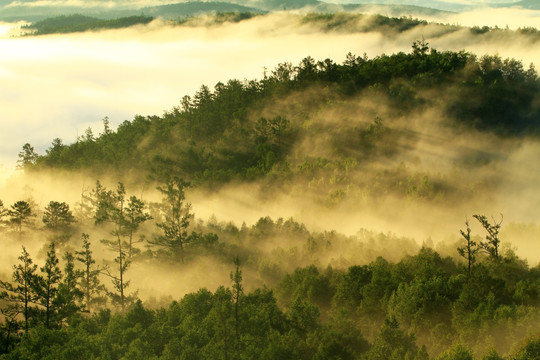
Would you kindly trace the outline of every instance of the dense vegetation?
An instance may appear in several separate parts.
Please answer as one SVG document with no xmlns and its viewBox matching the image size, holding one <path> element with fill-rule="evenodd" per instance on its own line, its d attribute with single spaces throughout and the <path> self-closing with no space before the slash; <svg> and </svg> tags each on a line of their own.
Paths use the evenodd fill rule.
<svg viewBox="0 0 540 360">
<path fill-rule="evenodd" d="M 23 27 L 23 29 L 34 30 L 31 35 L 39 35 L 53 33 L 66 33 L 105 29 L 116 29 L 139 24 L 146 24 L 157 18 L 163 19 L 168 25 L 203 26 L 220 24 L 224 22 L 239 22 L 250 19 L 256 16 L 262 16 L 267 12 L 233 4 L 208 2 L 201 3 L 193 2 L 157 6 L 156 7 L 144 8 L 136 14 L 128 16 L 91 16 L 78 14 L 66 15 L 45 18 Z M 540 40 L 540 32 L 534 27 L 521 27 L 515 30 L 504 28 L 484 26 L 474 26 L 470 28 L 456 25 L 429 22 L 421 19 L 403 16 L 392 17 L 379 15 L 340 11 L 332 12 L 322 10 L 300 15 L 290 15 L 290 21 L 297 21 L 303 24 L 308 24 L 324 32 L 359 33 L 377 32 L 389 37 L 411 30 L 429 27 L 436 30 L 432 37 L 437 38 L 460 31 L 469 31 L 472 35 L 488 41 L 495 39 L 506 39 L 511 41 L 512 37 L 519 35 L 535 43 Z"/>
<path fill-rule="evenodd" d="M 70 4 L 49 3 L 27 4 L 20 2 L 6 6 L 0 0 L 0 19 L 4 21 L 22 21 L 37 22 L 58 17 L 64 16 L 68 14 L 79 14 L 89 17 L 101 19 L 113 20 L 121 18 L 137 17 L 143 15 L 170 20 L 193 16 L 199 16 L 203 14 L 213 14 L 219 12 L 240 12 L 265 13 L 262 9 L 225 2 L 207 1 L 191 1 L 152 6 L 140 7 L 151 3 L 122 3 L 119 7 L 110 2 L 103 2 L 103 6 L 99 6 L 97 2 L 89 6 Z"/>
<path fill-rule="evenodd" d="M 129 27 L 131 26 L 150 23 L 155 18 L 147 16 L 138 16 L 124 17 L 112 20 L 104 20 L 79 14 L 66 16 L 64 15 L 39 21 L 23 27 L 23 29 L 27 29 L 32 30 L 31 35 L 41 35 L 59 33 L 65 33 L 82 32 L 91 30 L 114 29 Z"/>
<path fill-rule="evenodd" d="M 263 217 L 251 226 L 195 218 L 185 194 L 190 185 L 205 190 L 236 184 L 257 183 L 269 197 L 285 193 L 313 197 L 329 209 L 346 201 L 357 207 L 392 196 L 410 201 L 450 205 L 496 188 L 499 173 L 475 183 L 469 173 L 495 160 L 494 154 L 470 150 L 459 154 L 450 173 L 437 173 L 414 166 L 420 160 L 411 151 L 419 137 L 414 130 L 435 124 L 453 134 L 487 135 L 494 139 L 537 140 L 540 128 L 539 78 L 534 68 L 512 59 L 430 49 L 425 41 L 416 41 L 411 52 L 372 57 L 348 54 L 343 64 L 307 57 L 296 66 L 284 62 L 258 80 L 231 80 L 202 88 L 162 115 L 138 116 L 112 130 L 108 118 L 103 119 L 103 131 L 96 136 L 90 128 L 73 145 L 56 138 L 43 156 L 26 143 L 19 155 L 19 165 L 29 176 L 47 171 L 90 174 L 94 178 L 112 178 L 156 188 L 162 202 L 143 201 L 120 182 L 113 189 L 98 181 L 91 190 L 83 189 L 80 204 L 52 201 L 42 210 L 31 197 L 0 207 L 1 233 L 5 242 L 25 245 L 10 275 L 0 280 L 0 350 L 2 359 L 348 359 L 383 360 L 537 359 L 540 355 L 540 266 L 530 266 L 500 241 L 502 220 L 474 214 L 473 220 L 484 233 L 473 232 L 468 221 L 447 247 L 420 246 L 413 239 L 361 229 L 356 235 L 347 236 L 335 231 L 312 231 L 293 219 Z M 214 288 L 201 286 L 175 299 L 147 299 L 133 287 L 134 272 L 161 269 L 163 276 L 151 280 L 157 290 L 165 280 L 178 275 L 179 288 L 193 271 L 223 280 Z M 355 16 L 310 14 L 304 23 L 339 31 L 360 25 Z M 419 20 L 372 17 L 372 26 L 389 34 L 425 25 Z M 210 22 L 241 21 L 252 14 L 217 14 Z M 474 28 L 479 37 L 505 30 Z M 419 119 L 418 128 L 399 126 Z M 30 254 L 26 245 L 41 249 Z M 189 18 L 179 23 L 193 24 Z"/>
<path fill-rule="evenodd" d="M 35 231 L 50 240 L 39 268 L 25 247 L 13 269 L 12 278 L 0 280 L 0 310 L 3 316 L 0 337 L 0 359 L 205 359 L 212 358 L 235 359 L 500 359 L 533 360 L 540 354 L 538 333 L 540 320 L 540 268 L 531 268 L 510 250 L 502 250 L 499 235 L 501 223 L 474 215 L 485 231 L 485 239 L 471 232 L 468 222 L 449 257 L 427 247 L 418 248 L 414 240 L 362 230 L 355 236 L 349 237 L 333 232 L 310 232 L 304 225 L 293 220 L 262 218 L 251 227 L 218 222 L 214 219 L 204 222 L 194 220 L 184 196 L 185 183 L 177 179 L 159 187 L 164 200 L 157 204 L 146 204 L 128 193 L 121 182 L 113 191 L 98 183 L 73 215 L 68 204 L 51 201 L 40 215 L 41 228 L 34 220 L 39 210 L 26 199 L 1 208 L 4 238 L 14 237 L 29 243 Z M 202 288 L 175 301 L 143 306 L 135 289 L 129 288 L 130 272 L 138 267 L 158 267 L 168 263 L 167 276 L 179 276 L 178 281 L 203 258 L 212 260 L 214 268 L 222 261 L 230 268 L 230 287 L 225 284 L 214 290 Z M 99 245 L 113 251 L 115 257 L 106 261 L 97 257 Z M 93 233 L 109 233 L 108 239 L 95 243 Z M 391 258 L 390 248 L 399 248 L 403 251 Z M 73 235 L 83 230 L 82 240 Z M 323 266 L 319 261 L 326 258 L 329 265 Z M 57 251 L 63 251 L 62 261 Z"/>
<path fill-rule="evenodd" d="M 146 174 L 148 180 L 162 182 L 170 176 L 186 179 L 196 186 L 217 187 L 235 181 L 263 180 L 267 185 L 286 191 L 314 191 L 322 203 L 332 205 L 346 198 L 358 202 L 381 193 L 424 199 L 467 198 L 478 189 L 473 186 L 458 184 L 443 174 L 415 170 L 403 156 L 417 135 L 399 128 L 395 121 L 405 121 L 435 106 L 443 114 L 443 125 L 458 132 L 479 131 L 506 137 L 536 136 L 540 127 L 539 83 L 535 68 L 525 70 L 519 61 L 492 56 L 476 57 L 466 52 L 439 52 L 418 41 L 411 52 L 379 56 L 371 59 L 350 54 L 342 65 L 329 59 L 318 61 L 308 57 L 296 66 L 285 62 L 256 82 L 234 80 L 216 84 L 214 92 L 204 85 L 193 97 L 185 96 L 178 105 L 161 116 L 137 116 L 131 121 L 124 121 L 115 132 L 110 128 L 108 119 L 104 119 L 104 131 L 96 137 L 90 128 L 76 143 L 67 145 L 57 138 L 43 156 L 38 156 L 31 149 L 22 150 L 20 164 L 26 169 L 64 169 L 70 171 L 91 170 L 93 174 Z M 457 160 L 466 168 L 491 161 L 488 153 L 467 153 Z M 384 159 L 387 167 L 374 171 L 362 171 L 367 165 L 380 163 Z M 361 102 L 382 102 L 377 111 Z M 480 186 L 485 189 L 490 183 L 483 182 Z"/>
</svg>

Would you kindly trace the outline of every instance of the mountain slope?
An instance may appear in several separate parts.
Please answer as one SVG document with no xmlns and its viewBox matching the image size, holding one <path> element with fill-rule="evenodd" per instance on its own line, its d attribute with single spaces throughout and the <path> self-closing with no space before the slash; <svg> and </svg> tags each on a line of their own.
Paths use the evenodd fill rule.
<svg viewBox="0 0 540 360">
<path fill-rule="evenodd" d="M 14 3 L 4 0 L 4 4 L 0 2 L 0 20 L 7 21 L 38 21 L 50 17 L 69 14 L 79 14 L 96 17 L 102 19 L 114 19 L 119 17 L 138 16 L 143 15 L 173 19 L 206 13 L 227 12 L 244 12 L 263 13 L 269 11 L 276 11 L 306 8 L 313 11 L 324 12 L 340 12 L 344 11 L 359 12 L 381 13 L 387 16 L 412 16 L 435 15 L 443 12 L 434 8 L 417 6 L 389 4 L 332 4 L 314 0 L 279 0 L 248 2 L 213 2 L 191 1 L 162 5 L 140 7 L 137 2 L 129 6 L 125 4 L 112 6 L 107 1 L 102 5 L 95 1 L 92 6 L 80 6 L 75 3 L 39 3 L 35 1 L 27 1 Z"/>
<path fill-rule="evenodd" d="M 343 65 L 328 59 L 317 62 L 307 57 L 299 65 L 282 64 L 260 81 L 231 81 L 216 84 L 214 92 L 204 85 L 193 97 L 185 96 L 179 105 L 161 116 L 138 116 L 132 121 L 121 124 L 115 133 L 108 129 L 97 138 L 89 130 L 76 144 L 64 145 L 58 138 L 35 165 L 29 164 L 28 169 L 48 169 L 89 172 L 94 176 L 105 174 L 130 175 L 160 181 L 172 176 L 181 177 L 201 187 L 220 187 L 229 183 L 257 181 L 284 192 L 306 193 L 329 206 L 345 201 L 362 202 L 382 194 L 435 201 L 457 201 L 471 197 L 479 190 L 495 191 L 500 181 L 491 172 L 471 174 L 477 167 L 501 166 L 511 148 L 502 145 L 505 139 L 536 136 L 540 129 L 540 84 L 534 70 L 524 70 L 519 62 L 487 56 L 479 59 L 465 52 L 439 52 L 418 41 L 410 54 L 383 55 L 372 59 L 349 55 Z M 470 175 L 468 182 L 456 182 L 456 170 Z M 494 136 L 499 138 L 497 148 L 480 140 Z"/>
</svg>

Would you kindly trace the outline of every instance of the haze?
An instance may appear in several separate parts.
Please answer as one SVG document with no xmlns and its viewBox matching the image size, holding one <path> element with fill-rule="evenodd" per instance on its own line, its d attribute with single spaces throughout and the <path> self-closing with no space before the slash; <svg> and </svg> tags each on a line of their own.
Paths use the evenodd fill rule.
<svg viewBox="0 0 540 360">
<path fill-rule="evenodd" d="M 378 34 L 321 32 L 317 29 L 303 26 L 291 14 L 276 14 L 235 24 L 212 28 L 200 27 L 169 27 L 158 21 L 147 26 L 125 30 L 55 36 L 9 38 L 12 23 L 0 25 L 2 55 L 0 59 L 0 145 L 0 161 L 6 170 L 14 167 L 17 155 L 24 143 L 30 143 L 42 154 L 54 138 L 58 137 L 70 144 L 90 126 L 97 134 L 101 129 L 102 118 L 108 116 L 113 127 L 137 114 L 146 115 L 159 114 L 177 104 L 183 95 L 194 93 L 203 83 L 212 87 L 219 81 L 226 81 L 231 78 L 250 79 L 261 78 L 265 67 L 270 70 L 279 63 L 287 61 L 297 64 L 304 57 L 311 56 L 317 60 L 329 57 L 338 62 L 342 61 L 348 52 L 372 56 L 399 51 L 408 52 L 413 41 L 424 36 L 430 45 L 440 50 L 468 50 L 482 55 L 499 53 L 502 57 L 517 57 L 527 65 L 539 59 L 537 47 L 528 45 L 524 38 L 508 43 L 498 42 L 476 43 L 467 32 L 458 32 L 445 37 L 436 37 L 427 26 L 421 33 L 415 31 L 403 33 L 399 38 L 391 38 Z M 499 10 L 486 10 L 485 17 L 478 13 L 456 15 L 449 20 L 469 25 L 483 18 L 481 25 L 499 21 L 514 25 L 539 27 L 538 12 L 515 9 L 498 18 L 491 16 Z"/>
</svg>

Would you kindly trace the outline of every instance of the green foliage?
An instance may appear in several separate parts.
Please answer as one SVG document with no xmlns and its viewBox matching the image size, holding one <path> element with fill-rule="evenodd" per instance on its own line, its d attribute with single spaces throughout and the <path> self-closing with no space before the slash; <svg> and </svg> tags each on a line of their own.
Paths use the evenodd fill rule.
<svg viewBox="0 0 540 360">
<path fill-rule="evenodd" d="M 105 299 L 100 295 L 105 292 L 104 286 L 100 284 L 99 274 L 101 269 L 95 266 L 96 261 L 93 256 L 93 252 L 90 248 L 91 245 L 88 234 L 83 233 L 82 236 L 83 241 L 82 250 L 75 252 L 76 260 L 82 264 L 83 268 L 80 272 L 80 288 L 84 298 L 84 305 L 87 311 L 90 312 L 104 303 L 106 299 Z"/>
<path fill-rule="evenodd" d="M 28 143 L 27 143 L 23 145 L 22 150 L 18 155 L 17 166 L 18 169 L 23 169 L 27 170 L 33 168 L 31 167 L 35 165 L 38 158 L 38 154 L 35 152 L 33 147 Z"/>
<path fill-rule="evenodd" d="M 530 360 L 537 359 L 540 354 L 540 336 L 529 338 L 522 346 L 517 352 L 513 359 L 517 360 Z"/>
<path fill-rule="evenodd" d="M 132 195 L 126 204 L 126 191 L 123 183 L 119 182 L 115 191 L 107 190 L 98 182 L 94 192 L 97 205 L 95 216 L 95 223 L 99 224 L 107 222 L 114 226 L 110 232 L 114 240 L 104 239 L 100 241 L 117 254 L 114 260 L 116 269 L 112 272 L 109 267 L 104 269 L 103 273 L 110 278 L 113 285 L 114 291 L 108 292 L 112 302 L 120 308 L 124 312 L 127 306 L 136 299 L 136 294 L 127 294 L 126 290 L 131 282 L 126 279 L 126 273 L 132 261 L 131 256 L 133 241 L 133 236 L 139 225 L 150 218 L 149 214 L 144 213 L 144 203 Z"/>
<path fill-rule="evenodd" d="M 10 222 L 18 227 L 19 234 L 23 233 L 22 232 L 22 225 L 25 223 L 30 224 L 31 219 L 33 215 L 31 206 L 29 202 L 20 200 L 20 201 L 15 202 L 7 212 L 7 215 L 10 216 Z"/>
<path fill-rule="evenodd" d="M 471 187 L 457 185 L 446 175 L 415 171 L 400 159 L 393 165 L 375 173 L 359 174 L 359 170 L 368 165 L 386 159 L 390 165 L 414 139 L 393 125 L 393 118 L 408 118 L 439 100 L 424 96 L 437 88 L 448 93 L 442 110 L 449 120 L 445 125 L 495 132 L 505 136 L 535 136 L 540 108 L 535 100 L 539 82 L 534 69 L 525 70 L 519 61 L 494 57 L 477 58 L 466 52 L 444 52 L 428 48 L 426 41 L 416 41 L 410 54 L 381 55 L 371 59 L 350 54 L 342 65 L 327 59 L 317 61 L 308 56 L 297 65 L 281 64 L 259 81 L 230 80 L 225 83 L 217 83 L 213 90 L 204 85 L 192 96 L 184 96 L 179 105 L 161 116 L 137 116 L 131 121 L 124 121 L 115 132 L 104 119 L 104 130 L 98 137 L 88 133 L 73 144 L 66 145 L 56 138 L 47 154 L 38 158 L 34 168 L 61 168 L 71 170 L 87 170 L 95 174 L 137 172 L 160 184 L 172 178 L 183 178 L 195 187 L 216 188 L 232 182 L 263 181 L 263 185 L 292 192 L 300 190 L 316 197 L 321 204 L 331 207 L 347 201 L 356 202 L 375 197 L 382 193 L 419 201 L 436 201 L 471 196 Z M 388 100 L 388 109 L 384 117 L 373 113 L 373 123 L 357 117 L 326 120 L 326 114 L 340 113 L 340 109 L 354 106 L 357 96 L 378 96 Z M 316 144 L 317 152 L 309 151 Z"/>
<path fill-rule="evenodd" d="M 67 230 L 71 224 L 75 222 L 75 219 L 70 209 L 68 204 L 64 202 L 61 203 L 57 201 L 52 201 L 45 207 L 45 211 L 42 220 L 46 228 L 54 231 L 63 230 Z"/>
<path fill-rule="evenodd" d="M 399 327 L 398 321 L 394 318 L 385 320 L 375 341 L 368 353 L 366 359 L 371 360 L 380 360 L 387 359 L 395 360 L 402 359 L 427 360 L 428 358 L 424 350 L 419 350 L 415 342 L 414 336 L 405 334 Z"/>
<path fill-rule="evenodd" d="M 326 31 L 360 31 L 365 32 L 369 31 L 390 32 L 395 32 L 397 33 L 409 30 L 422 25 L 427 25 L 427 21 L 405 17 L 390 17 L 379 15 L 371 15 L 339 12 L 334 14 L 328 13 L 308 13 L 302 18 L 302 22 L 321 26 Z"/>
<path fill-rule="evenodd" d="M 191 212 L 191 204 L 185 202 L 185 189 L 189 184 L 178 178 L 168 181 L 164 187 L 158 187 L 158 189 L 164 196 L 164 222 L 157 223 L 156 226 L 162 230 L 163 234 L 150 242 L 153 246 L 165 247 L 173 258 L 180 258 L 181 262 L 184 263 L 184 245 L 192 239 L 188 235 L 187 229 L 193 216 Z"/>
<path fill-rule="evenodd" d="M 41 275 L 35 278 L 35 287 L 37 294 L 39 297 L 39 302 L 45 309 L 45 319 L 44 323 L 46 328 L 48 329 L 52 327 L 52 322 L 56 316 L 56 309 L 53 305 L 53 302 L 57 295 L 58 291 L 58 286 L 62 277 L 61 271 L 58 265 L 59 261 L 57 257 L 54 242 L 49 243 L 49 249 L 47 252 L 47 258 L 44 266 L 40 268 Z"/>
<path fill-rule="evenodd" d="M 281 301 L 286 304 L 294 300 L 300 299 L 311 302 L 322 307 L 328 307 L 332 298 L 334 289 L 330 288 L 330 279 L 324 274 L 320 274 L 318 269 L 314 265 L 304 268 L 298 268 L 291 274 L 284 277 L 277 287 L 276 291 Z"/>
<path fill-rule="evenodd" d="M 466 349 L 463 345 L 459 344 L 458 344 L 454 346 L 449 350 L 439 357 L 436 359 L 441 360 L 473 360 L 473 357 L 470 350 Z"/>
<path fill-rule="evenodd" d="M 82 301 L 84 294 L 79 286 L 80 271 L 75 269 L 75 258 L 73 254 L 67 251 L 62 258 L 65 262 L 62 281 L 58 285 L 57 292 L 52 304 L 55 309 L 59 326 L 62 326 L 76 318 L 79 313 L 83 308 Z"/>
<path fill-rule="evenodd" d="M 121 18 L 110 20 L 104 20 L 78 14 L 72 15 L 63 15 L 38 21 L 29 25 L 24 26 L 23 28 L 33 30 L 30 34 L 33 35 L 41 35 L 59 33 L 65 33 L 82 32 L 91 30 L 114 29 L 123 28 L 143 24 L 147 24 L 155 19 L 152 17 L 142 15 L 138 16 L 121 17 Z"/>
<path fill-rule="evenodd" d="M 486 359 L 501 359 L 497 351 L 508 353 L 511 345 L 510 333 L 520 334 L 522 327 L 538 325 L 540 313 L 529 306 L 522 306 L 508 295 L 510 277 L 500 278 L 501 266 L 510 259 L 495 263 L 490 261 L 476 263 L 469 277 L 460 274 L 458 264 L 425 247 L 416 255 L 406 257 L 394 264 L 379 258 L 364 266 L 355 265 L 343 270 L 328 269 L 323 273 L 314 266 L 299 268 L 284 277 L 276 288 L 279 297 L 287 301 L 286 312 L 279 308 L 272 291 L 265 287 L 248 292 L 244 290 L 242 269 L 238 260 L 234 261 L 235 268 L 231 273 L 231 288 L 219 287 L 214 293 L 204 289 L 187 295 L 165 308 L 150 310 L 139 301 L 126 306 L 126 311 L 113 315 L 108 311 L 95 311 L 85 318 L 78 315 L 78 304 L 83 295 L 74 282 L 78 275 L 74 270 L 73 257 L 67 256 L 65 271 L 61 274 L 51 248 L 42 271 L 41 290 L 48 283 L 56 295 L 51 304 L 51 323 L 48 329 L 38 312 L 32 312 L 28 334 L 20 338 L 16 335 L 17 321 L 12 321 L 10 331 L 7 322 L 1 330 L 11 336 L 2 359 L 67 359 L 72 357 L 120 359 L 124 357 L 149 359 L 173 359 L 188 356 L 195 358 L 265 359 L 284 358 L 311 359 L 429 359 L 427 349 L 417 344 L 427 344 L 433 359 L 472 359 L 473 349 Z M 536 338 L 531 338 L 512 353 L 512 359 L 533 359 L 537 357 Z M 23 292 L 2 281 L 3 299 L 12 299 L 23 306 Z M 276 231 L 276 223 L 266 220 L 258 224 L 259 234 Z M 26 253 L 20 260 L 28 263 L 29 279 L 36 278 L 36 269 Z M 44 291 L 38 291 L 32 301 L 40 302 L 45 312 L 47 302 Z M 363 335 L 367 323 L 375 332 L 369 343 Z M 495 336 L 497 350 L 483 347 L 490 336 Z M 520 277 L 538 279 L 538 273 L 526 269 Z M 306 231 L 290 222 L 286 226 L 301 234 Z M 15 273 L 22 274 L 22 264 Z M 17 283 L 22 290 L 24 284 L 22 280 Z M 8 313 L 9 308 L 2 306 L 4 313 Z M 29 290 L 36 283 L 31 280 Z M 381 314 L 385 319 L 376 321 Z"/>
<path fill-rule="evenodd" d="M 37 266 L 31 259 L 29 254 L 23 245 L 22 253 L 18 258 L 20 262 L 18 265 L 14 265 L 12 276 L 13 284 L 5 281 L 0 281 L 0 287 L 2 291 L 0 294 L 1 299 L 8 302 L 11 306 L 8 310 L 11 319 L 14 320 L 19 313 L 23 315 L 24 319 L 24 329 L 27 334 L 29 332 L 31 317 L 36 314 L 34 310 L 39 300 L 39 295 L 36 290 Z"/>
</svg>

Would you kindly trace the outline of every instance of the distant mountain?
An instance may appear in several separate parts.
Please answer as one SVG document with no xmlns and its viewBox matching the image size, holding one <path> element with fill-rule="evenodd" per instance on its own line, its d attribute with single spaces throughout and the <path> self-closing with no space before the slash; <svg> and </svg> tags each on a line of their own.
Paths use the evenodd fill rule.
<svg viewBox="0 0 540 360">
<path fill-rule="evenodd" d="M 90 31 L 90 30 L 94 31 L 102 29 L 117 29 L 124 28 L 136 25 L 142 25 L 147 24 L 154 20 L 154 18 L 150 16 L 138 16 L 124 17 L 112 20 L 104 20 L 82 15 L 62 15 L 57 17 L 45 19 L 23 27 L 23 29 L 29 30 L 32 35 L 39 35 L 59 33 L 68 33 Z"/>
<path fill-rule="evenodd" d="M 242 0 L 236 1 L 232 0 L 235 2 L 246 5 L 250 5 L 261 9 L 268 10 L 284 10 L 299 9 L 308 6 L 314 6 L 318 5 L 321 1 L 313 0 L 254 0 L 256 1 L 248 0 Z"/>
<path fill-rule="evenodd" d="M 370 13 L 393 17 L 409 16 L 418 17 L 439 15 L 445 13 L 450 13 L 447 11 L 425 7 L 409 5 L 396 5 L 374 4 L 335 4 L 320 2 L 312 9 L 317 12 L 326 12 L 330 13 L 341 12 Z"/>
<path fill-rule="evenodd" d="M 508 7 L 518 7 L 535 10 L 540 10 L 540 0 L 522 0 L 518 1 L 506 0 L 492 0 L 487 2 L 481 1 L 468 1 L 467 3 L 431 0 L 405 0 L 401 1 L 393 0 L 335 0 L 334 3 L 344 3 L 365 4 L 373 4 L 395 6 L 416 6 L 422 8 L 431 8 L 445 11 L 458 12 L 470 11 L 476 8 L 487 7 L 503 8 Z"/>
<path fill-rule="evenodd" d="M 520 7 L 526 9 L 536 10 L 540 10 L 540 1 L 536 0 L 523 0 L 521 1 L 509 3 L 499 4 L 495 5 L 498 7 Z"/>
<path fill-rule="evenodd" d="M 118 7 L 110 7 L 110 2 L 103 1 L 103 6 L 99 6 L 100 1 L 95 1 L 93 7 L 57 5 L 53 2 L 38 2 L 34 0 L 27 0 L 17 1 L 17 5 L 11 5 L 13 0 L 0 0 L 0 20 L 7 21 L 13 21 L 24 20 L 34 22 L 61 15 L 74 14 L 79 14 L 96 17 L 102 19 L 115 19 L 121 17 L 144 15 L 169 19 L 175 19 L 180 17 L 201 15 L 206 13 L 227 12 L 241 12 L 262 13 L 273 11 L 304 9 L 308 11 L 333 13 L 338 12 L 353 12 L 374 13 L 394 17 L 407 16 L 420 17 L 437 15 L 448 12 L 460 12 L 474 9 L 480 6 L 503 7 L 520 7 L 528 9 L 540 10 L 540 1 L 530 0 L 498 2 L 494 0 L 491 4 L 469 2 L 467 5 L 442 1 L 413 0 L 401 1 L 397 4 L 397 0 L 329 0 L 325 1 L 309 0 L 232 0 L 220 2 L 187 1 L 170 4 L 140 7 L 139 2 L 118 2 Z"/>
<path fill-rule="evenodd" d="M 259 13 L 264 12 L 259 9 L 231 3 L 223 2 L 205 2 L 194 1 L 190 2 L 186 2 L 174 4 L 150 7 L 146 7 L 136 11 L 146 15 L 168 19 L 175 19 L 180 17 L 198 15 L 207 13 L 224 12 L 242 12 Z"/>
<path fill-rule="evenodd" d="M 131 8 L 127 7 L 112 8 L 95 6 L 91 7 L 34 5 L 30 6 L 21 1 L 17 6 L 4 6 L 12 0 L 0 0 L 0 20 L 7 21 L 15 21 L 22 20 L 34 22 L 57 16 L 71 14 L 79 14 L 104 19 L 114 19 L 125 17 L 143 15 L 168 19 L 176 19 L 181 17 L 201 15 L 206 13 L 227 12 L 240 12 L 263 13 L 270 11 L 288 10 L 305 8 L 309 11 L 334 13 L 339 12 L 354 12 L 377 13 L 387 16 L 411 16 L 420 17 L 426 15 L 434 15 L 442 11 L 433 8 L 409 5 L 373 4 L 336 4 L 313 0 L 265 0 L 261 1 L 213 2 L 190 1 L 164 5 L 151 6 L 140 8 L 135 6 Z M 25 1 L 29 4 L 34 1 Z"/>
<path fill-rule="evenodd" d="M 428 8 L 438 10 L 454 12 L 460 12 L 472 9 L 474 6 L 469 4 L 465 5 L 465 4 L 433 0 L 435 1 L 421 0 L 408 0 L 403 1 L 391 0 L 338 0 L 332 2 L 337 3 L 345 4 L 346 3 L 368 5 L 382 5 L 395 7 L 399 7 L 403 6 L 407 7 Z"/>
<path fill-rule="evenodd" d="M 257 8 L 226 2 L 213 2 L 191 1 L 172 4 L 146 7 L 120 8 L 95 7 L 89 8 L 85 7 L 59 6 L 28 6 L 24 4 L 16 6 L 0 7 L 0 21 L 15 21 L 22 20 L 34 22 L 57 16 L 71 14 L 80 14 L 86 16 L 90 16 L 102 19 L 116 19 L 122 17 L 144 15 L 169 19 L 175 19 L 181 17 L 199 15 L 207 13 L 226 12 L 245 12 L 258 13 L 265 12 Z M 0 6 L 4 3 L 7 0 L 0 0 Z"/>
</svg>

